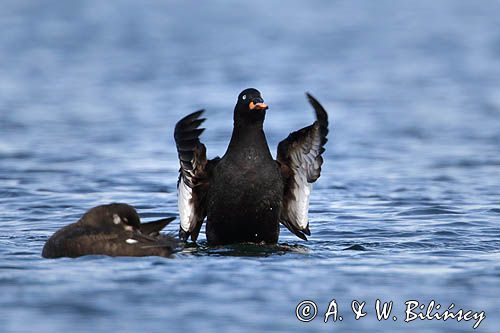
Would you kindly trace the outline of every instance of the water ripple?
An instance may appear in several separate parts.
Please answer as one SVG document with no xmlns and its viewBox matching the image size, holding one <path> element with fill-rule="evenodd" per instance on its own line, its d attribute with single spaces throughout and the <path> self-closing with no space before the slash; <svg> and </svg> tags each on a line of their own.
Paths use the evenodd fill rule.
<svg viewBox="0 0 500 333">
<path fill-rule="evenodd" d="M 306 325 L 295 319 L 293 310 L 300 300 L 311 299 L 322 309 L 335 297 L 344 311 L 352 299 L 394 299 L 399 314 L 406 299 L 428 300 L 486 311 L 487 319 L 478 332 L 497 332 L 499 326 L 500 226 L 499 130 L 500 126 L 498 2 L 480 3 L 450 0 L 409 2 L 291 1 L 285 6 L 273 1 L 227 2 L 146 2 L 67 1 L 23 2 L 6 0 L 0 12 L 0 207 L 0 331 L 9 332 L 203 331 L 280 332 L 327 331 L 320 317 Z M 176 187 L 179 166 L 172 132 L 177 119 L 204 106 L 207 118 L 203 139 L 210 157 L 224 154 L 231 132 L 235 94 L 249 86 L 259 87 L 270 106 L 264 127 L 273 155 L 279 142 L 291 132 L 311 124 L 314 115 L 302 93 L 309 89 L 328 109 L 331 127 L 320 178 L 313 186 L 309 218 L 311 235 L 306 243 L 282 227 L 278 246 L 244 245 L 209 247 L 203 229 L 197 246 L 189 245 L 173 259 L 90 256 L 74 259 L 43 260 L 39 255 L 46 239 L 59 228 L 78 219 L 89 207 L 114 201 L 133 204 L 145 220 L 178 215 Z M 469 322 L 379 322 L 371 316 L 365 320 L 336 322 L 335 329 L 362 332 L 384 331 L 427 332 L 470 331 Z M 178 219 L 165 232 L 178 232 Z"/>
</svg>

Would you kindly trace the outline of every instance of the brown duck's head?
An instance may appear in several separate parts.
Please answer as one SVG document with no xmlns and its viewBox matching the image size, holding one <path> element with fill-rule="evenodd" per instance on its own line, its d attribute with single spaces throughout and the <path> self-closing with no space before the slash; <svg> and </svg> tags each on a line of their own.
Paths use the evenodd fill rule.
<svg viewBox="0 0 500 333">
<path fill-rule="evenodd" d="M 86 212 L 80 220 L 80 223 L 90 226 L 96 227 L 107 228 L 121 227 L 126 230 L 132 231 L 134 229 L 140 229 L 140 219 L 135 209 L 131 205 L 120 203 L 111 203 L 113 204 L 101 205 L 93 208 Z"/>
</svg>

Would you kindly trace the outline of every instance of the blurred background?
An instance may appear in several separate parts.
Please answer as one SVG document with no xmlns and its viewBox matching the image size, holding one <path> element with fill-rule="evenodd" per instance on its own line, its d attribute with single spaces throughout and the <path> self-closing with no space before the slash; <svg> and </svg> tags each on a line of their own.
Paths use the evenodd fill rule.
<svg viewBox="0 0 500 333">
<path fill-rule="evenodd" d="M 0 17 L 0 332 L 109 331 L 178 331 L 182 329 L 210 331 L 323 331 L 327 330 L 437 332 L 472 332 L 473 322 L 403 322 L 404 300 L 413 299 L 487 312 L 487 319 L 480 325 L 481 332 L 496 332 L 499 325 L 500 226 L 500 2 L 492 1 L 226 1 L 1 1 Z M 204 138 L 210 156 L 223 155 L 231 134 L 233 109 L 238 93 L 249 86 L 259 89 L 269 107 L 265 127 L 271 150 L 290 132 L 311 124 L 315 117 L 303 94 L 307 90 L 317 97 L 329 112 L 331 128 L 323 172 L 312 193 L 310 215 L 312 237 L 305 243 L 282 228 L 281 242 L 290 245 L 290 250 L 207 248 L 202 234 L 200 248 L 186 250 L 173 260 L 158 258 L 100 258 L 41 260 L 40 253 L 45 240 L 59 228 L 78 219 L 89 207 L 118 200 L 136 206 L 143 219 L 177 215 L 176 186 L 178 165 L 172 132 L 177 119 L 199 108 L 207 108 Z M 349 303 L 355 298 L 372 304 L 376 298 L 394 301 L 398 321 L 378 322 L 372 312 L 359 322 L 352 319 Z M 295 319 L 295 307 L 302 299 L 316 300 L 320 312 L 315 320 L 306 324 Z M 330 299 L 336 298 L 345 321 L 325 324 L 321 321 Z M 167 231 L 177 232 L 177 222 Z"/>
</svg>

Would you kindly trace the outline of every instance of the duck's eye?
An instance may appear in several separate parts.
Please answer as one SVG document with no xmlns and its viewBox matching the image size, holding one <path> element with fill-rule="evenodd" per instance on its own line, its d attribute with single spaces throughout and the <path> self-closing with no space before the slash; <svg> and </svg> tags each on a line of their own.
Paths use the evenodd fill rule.
<svg viewBox="0 0 500 333">
<path fill-rule="evenodd" d="M 246 95 L 243 95 L 242 98 L 244 100 L 246 100 Z"/>
</svg>

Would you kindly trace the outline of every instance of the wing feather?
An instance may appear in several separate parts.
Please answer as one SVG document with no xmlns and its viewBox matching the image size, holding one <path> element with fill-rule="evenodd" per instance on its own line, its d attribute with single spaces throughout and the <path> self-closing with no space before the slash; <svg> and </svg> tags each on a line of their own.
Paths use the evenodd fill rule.
<svg viewBox="0 0 500 333">
<path fill-rule="evenodd" d="M 278 148 L 277 161 L 279 162 L 285 181 L 285 190 L 280 222 L 288 228 L 289 230 L 300 238 L 307 240 L 306 235 L 310 235 L 308 216 L 309 202 L 312 189 L 312 183 L 316 181 L 320 176 L 323 162 L 322 154 L 325 150 L 324 146 L 327 142 L 328 126 L 328 116 L 325 110 L 317 100 L 311 95 L 307 93 L 307 98 L 314 109 L 316 114 L 316 121 L 311 125 L 292 133 L 284 140 L 279 143 Z"/>
<path fill-rule="evenodd" d="M 206 146 L 200 142 L 199 137 L 203 132 L 205 128 L 198 128 L 206 119 L 200 118 L 205 110 L 200 110 L 181 119 L 176 125 L 174 133 L 180 164 L 180 171 L 178 185 L 178 205 L 181 223 L 180 224 L 179 236 L 182 240 L 186 240 L 190 236 L 193 241 L 196 241 L 202 224 L 206 216 L 204 200 L 208 184 L 208 179 L 207 166 L 209 162 L 206 157 Z"/>
</svg>

